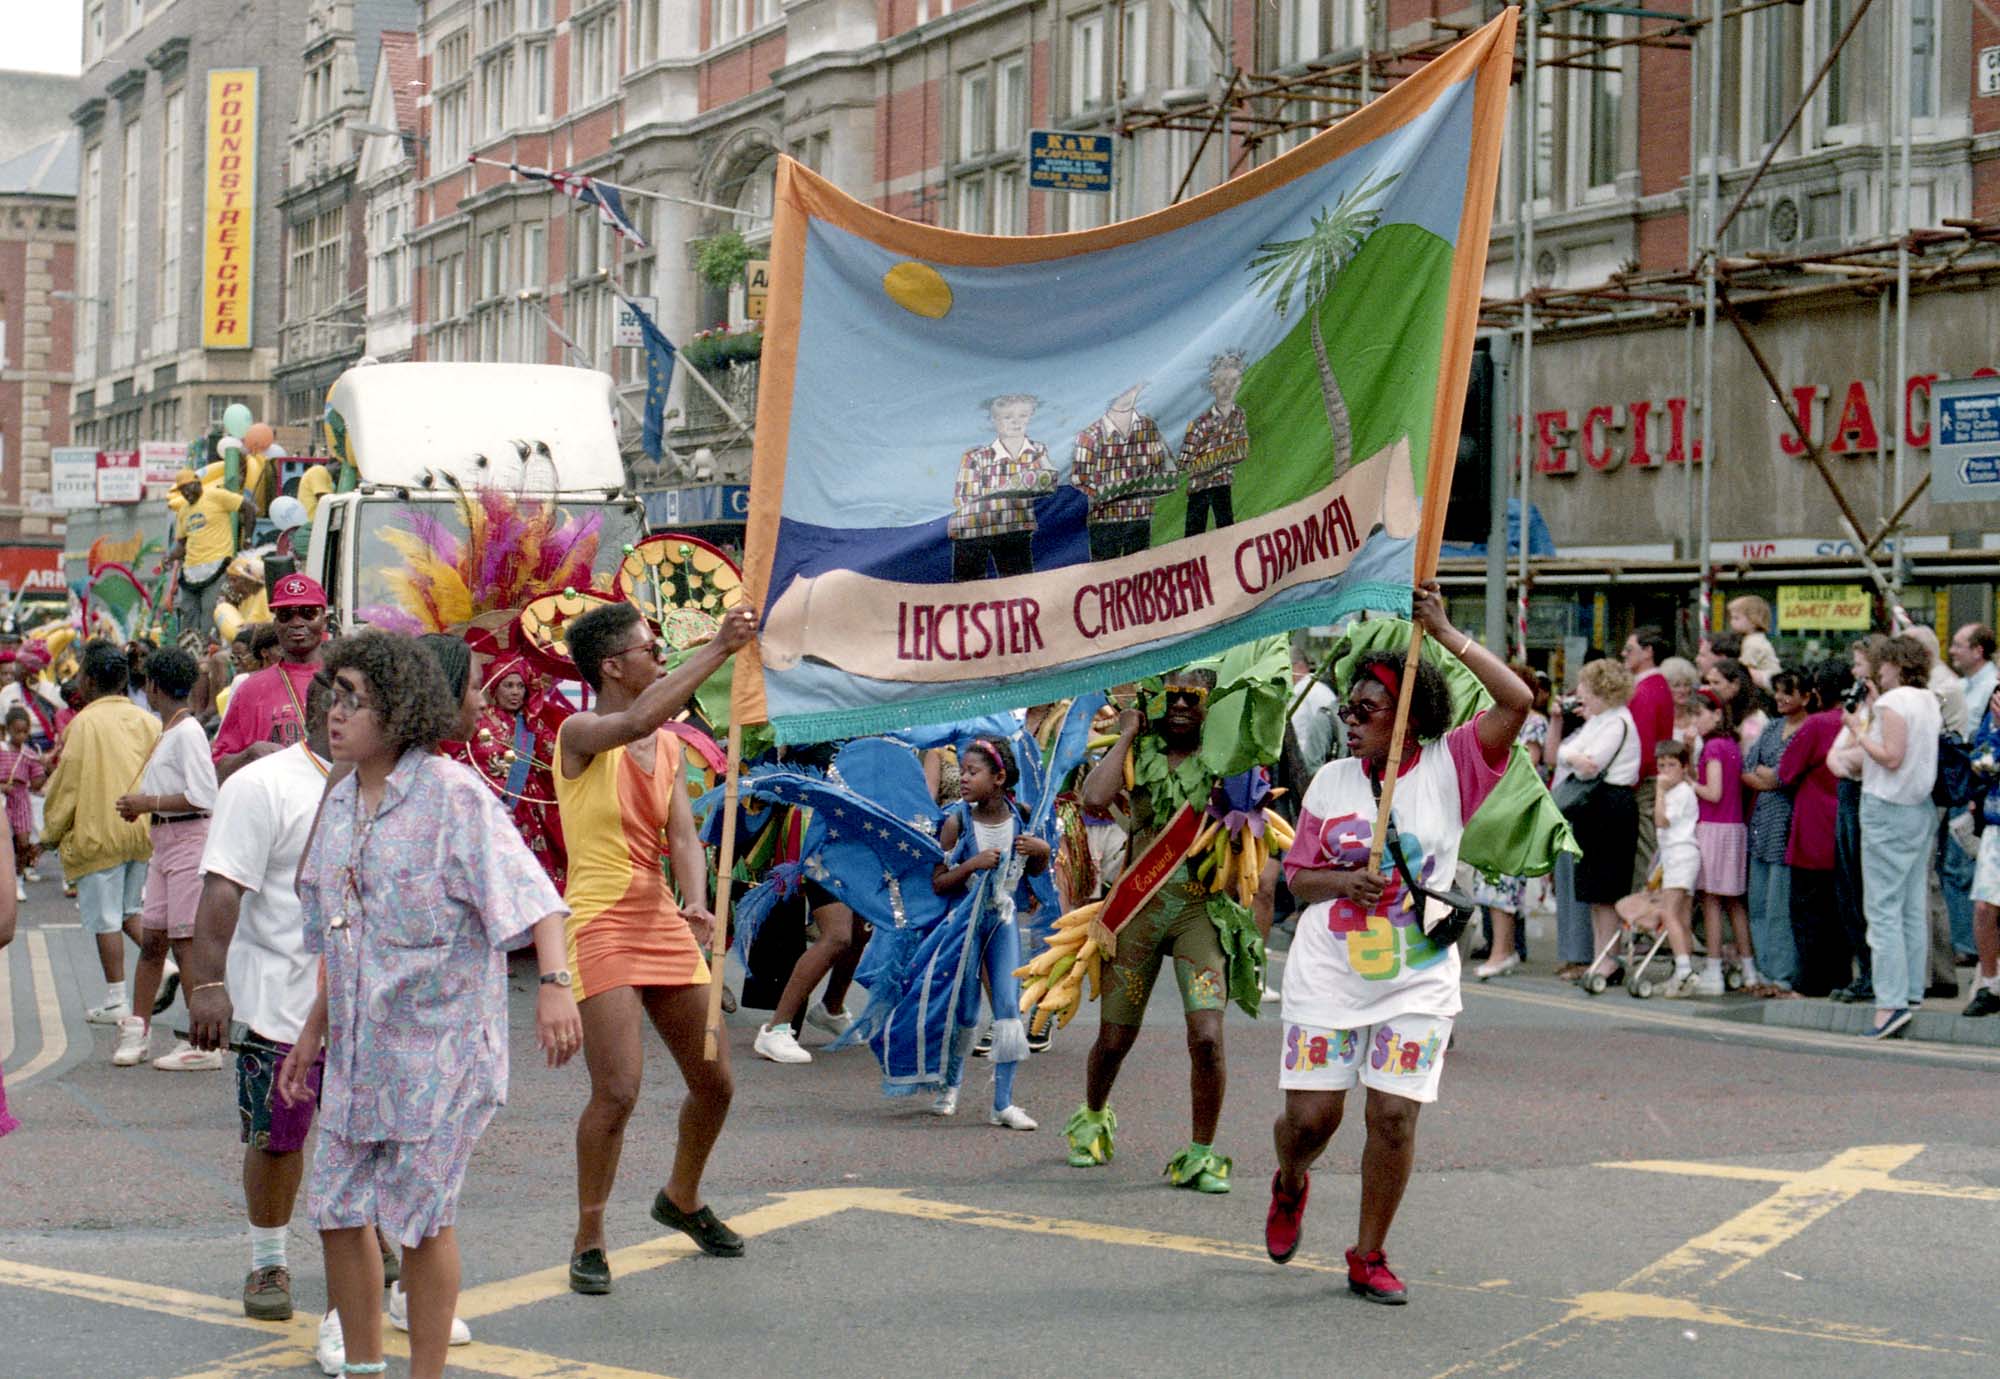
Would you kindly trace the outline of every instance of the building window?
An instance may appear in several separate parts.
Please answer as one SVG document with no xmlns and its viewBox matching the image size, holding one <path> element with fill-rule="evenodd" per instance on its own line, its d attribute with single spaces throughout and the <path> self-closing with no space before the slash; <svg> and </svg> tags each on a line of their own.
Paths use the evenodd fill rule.
<svg viewBox="0 0 2000 1379">
<path fill-rule="evenodd" d="M 575 56 L 573 82 L 574 97 L 572 108 L 578 108 L 595 103 L 614 93 L 617 77 L 617 10 L 611 7 L 590 18 L 572 24 L 572 45 Z"/>
<path fill-rule="evenodd" d="M 1121 9 L 1121 50 L 1122 66 L 1120 75 L 1124 94 L 1128 99 L 1146 90 L 1149 31 L 1148 19 L 1151 0 L 1126 0 Z"/>
<path fill-rule="evenodd" d="M 988 153 L 993 146 L 992 76 L 990 70 L 982 68 L 961 77 L 959 118 L 960 124 L 959 154 L 961 159 L 971 159 Z"/>
<path fill-rule="evenodd" d="M 741 214 L 732 220 L 736 229 L 751 241 L 767 240 L 771 232 L 771 221 L 778 157 L 773 150 L 765 155 L 737 180 L 732 204 Z"/>
<path fill-rule="evenodd" d="M 1181 0 L 1169 6 L 1171 85 L 1177 88 L 1207 87 L 1213 77 L 1214 40 L 1208 26 L 1214 23 L 1212 12 L 1215 0 Z"/>
<path fill-rule="evenodd" d="M 77 354 L 82 366 L 78 372 L 85 377 L 97 373 L 97 361 L 92 357 L 96 346 L 102 303 L 99 299 L 102 291 L 102 144 L 94 144 L 84 151 L 78 235 L 82 248 L 77 309 Z"/>
<path fill-rule="evenodd" d="M 553 25 L 553 0 L 524 0 L 523 28 L 534 30 L 546 30 Z"/>
<path fill-rule="evenodd" d="M 157 293 L 152 352 L 160 354 L 176 346 L 181 295 L 181 247 L 188 228 L 182 216 L 185 175 L 185 88 L 170 92 L 163 101 L 160 164 Z"/>
<path fill-rule="evenodd" d="M 470 34 L 462 28 L 441 40 L 436 50 L 434 87 L 437 91 L 434 102 L 434 168 L 454 170 L 467 159 L 471 134 L 468 122 L 468 77 L 470 73 Z"/>
<path fill-rule="evenodd" d="M 511 126 L 512 90 L 514 82 L 514 51 L 509 47 L 485 59 L 481 63 L 481 137 L 489 139 L 500 135 Z"/>
<path fill-rule="evenodd" d="M 1735 26 L 1739 44 L 1738 65 L 1741 91 L 1739 156 L 1746 161 L 1757 159 L 1776 140 L 1797 101 L 1802 82 L 1802 28 L 1799 11 L 1787 6 L 1750 14 Z"/>
<path fill-rule="evenodd" d="M 393 203 L 382 207 L 377 219 L 374 261 L 373 312 L 400 311 L 407 299 L 407 249 L 404 243 L 403 206 Z"/>
<path fill-rule="evenodd" d="M 103 0 L 90 0 L 85 9 L 83 29 L 83 61 L 86 66 L 95 62 L 102 56 L 104 49 L 105 25 L 105 12 Z"/>
<path fill-rule="evenodd" d="M 1025 143 L 1028 114 L 1028 82 L 1026 60 L 1020 56 L 999 62 L 995 69 L 994 104 L 996 122 L 994 146 L 998 151 L 1011 152 L 1019 150 Z"/>
<path fill-rule="evenodd" d="M 1204 151 L 1197 157 L 1196 150 L 1202 147 L 1203 137 L 1199 131 L 1188 129 L 1167 130 L 1168 167 L 1166 195 L 1170 199 L 1186 177 L 1186 188 L 1182 198 L 1198 195 L 1217 184 L 1216 170 L 1221 156 L 1221 140 L 1210 138 Z M 1188 176 L 1190 165 L 1195 166 L 1192 176 Z"/>
<path fill-rule="evenodd" d="M 1105 16 L 1101 10 L 1072 19 L 1069 29 L 1070 110 L 1074 112 L 1093 110 L 1106 104 L 1105 61 Z"/>
<path fill-rule="evenodd" d="M 552 114 L 552 74 L 549 44 L 545 41 L 528 45 L 525 50 L 524 116 L 527 123 L 545 122 Z"/>
<path fill-rule="evenodd" d="M 954 212 L 954 228 L 967 233 L 986 233 L 990 230 L 987 180 L 983 176 L 961 179 L 955 185 Z"/>
<path fill-rule="evenodd" d="M 1026 228 L 1025 201 L 1025 184 L 1021 170 L 1016 167 L 996 171 L 993 176 L 992 207 L 992 233 L 1011 235 L 1024 233 Z"/>
<path fill-rule="evenodd" d="M 1575 166 L 1585 190 L 1612 187 L 1622 169 L 1622 106 L 1624 91 L 1621 48 L 1594 52 L 1582 60 L 1596 65 L 1590 70 L 1565 69 L 1560 72 L 1574 95 L 1573 131 L 1579 146 Z M 1623 37 L 1624 23 L 1620 17 L 1601 14 L 1578 15 L 1578 26 L 1595 41 L 1611 40 Z"/>
<path fill-rule="evenodd" d="M 1908 0 L 1911 30 L 1910 93 L 1910 115 L 1916 119 L 1935 118 L 1939 113 L 1938 92 L 1940 75 L 1939 0 Z"/>
<path fill-rule="evenodd" d="M 142 157 L 142 133 L 140 121 L 134 118 L 124 126 L 121 172 L 121 197 L 118 244 L 118 281 L 115 293 L 115 350 L 119 363 L 128 362 L 137 321 L 138 269 L 142 207 L 141 179 Z"/>
<path fill-rule="evenodd" d="M 1320 21 L 1321 0 L 1278 0 L 1276 22 L 1276 62 L 1281 67 L 1290 67 L 1322 54 Z"/>
<path fill-rule="evenodd" d="M 484 303 L 511 291 L 513 274 L 508 252 L 511 246 L 510 230 L 504 228 L 482 236 L 480 240 L 480 284 L 478 299 Z"/>
<path fill-rule="evenodd" d="M 628 69 L 637 70 L 655 61 L 660 55 L 660 0 L 631 0 L 629 31 L 630 52 L 628 58 Z"/>
<path fill-rule="evenodd" d="M 521 272 L 518 279 L 521 285 L 528 288 L 541 289 L 548 277 L 546 226 L 538 223 L 523 225 Z"/>
<path fill-rule="evenodd" d="M 482 0 L 479 9 L 479 46 L 483 50 L 512 36 L 515 30 L 518 12 L 517 0 Z"/>
</svg>

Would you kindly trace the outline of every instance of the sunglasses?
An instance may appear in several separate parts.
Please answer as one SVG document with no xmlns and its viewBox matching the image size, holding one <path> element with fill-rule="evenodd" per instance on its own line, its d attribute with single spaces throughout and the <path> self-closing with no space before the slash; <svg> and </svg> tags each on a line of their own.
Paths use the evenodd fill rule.
<svg viewBox="0 0 2000 1379">
<path fill-rule="evenodd" d="M 1199 707 L 1205 704 L 1209 696 L 1209 690 L 1203 687 L 1171 687 L 1163 691 L 1165 703 L 1169 706 L 1179 704 L 1190 707 Z"/>
<path fill-rule="evenodd" d="M 324 612 L 323 607 L 292 605 L 271 610 L 275 622 L 310 621 Z"/>
<path fill-rule="evenodd" d="M 612 659 L 636 652 L 644 652 L 656 663 L 664 660 L 666 655 L 664 647 L 656 640 L 649 638 L 640 643 L 634 644 L 614 653 Z"/>
<path fill-rule="evenodd" d="M 358 692 L 335 680 L 329 687 L 329 711 L 336 710 L 350 716 L 372 710 L 374 706 Z"/>
<path fill-rule="evenodd" d="M 1385 704 L 1372 704 L 1366 701 L 1350 700 L 1340 705 L 1336 712 L 1339 719 L 1343 722 L 1353 726 L 1358 726 L 1371 720 L 1379 714 L 1390 711 L 1392 706 Z"/>
</svg>

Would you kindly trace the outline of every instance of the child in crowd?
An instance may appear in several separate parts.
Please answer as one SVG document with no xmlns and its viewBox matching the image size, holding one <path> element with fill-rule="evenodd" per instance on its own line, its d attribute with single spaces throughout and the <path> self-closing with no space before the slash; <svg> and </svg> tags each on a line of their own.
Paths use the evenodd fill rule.
<svg viewBox="0 0 2000 1379">
<path fill-rule="evenodd" d="M 1664 925 L 1674 960 L 1674 973 L 1661 994 L 1671 999 L 1696 993 L 1698 979 L 1692 968 L 1692 901 L 1701 862 L 1696 837 L 1698 799 L 1688 780 L 1690 753 L 1685 743 L 1666 739 L 1655 746 L 1658 771 L 1654 810 L 1657 839 L 1657 868 L 1661 876 L 1660 890 L 1639 892 L 1617 903 L 1620 917 L 1651 933 Z"/>
<path fill-rule="evenodd" d="M 47 773 L 41 754 L 30 743 L 31 722 L 27 709 L 18 705 L 7 710 L 4 722 L 4 744 L 0 744 L 0 792 L 4 792 L 8 825 L 18 865 L 16 880 L 17 901 L 26 900 L 21 872 L 31 870 L 37 854 L 34 838 L 36 833 L 30 791 L 40 786 Z"/>
<path fill-rule="evenodd" d="M 1744 595 L 1731 600 L 1726 606 L 1729 628 L 1742 640 L 1737 657 L 1760 689 L 1769 690 L 1773 676 L 1779 671 L 1780 663 L 1768 636 L 1772 619 L 1770 604 L 1759 595 Z"/>
<path fill-rule="evenodd" d="M 1699 888 L 1702 892 L 1707 961 L 1694 994 L 1717 997 L 1725 993 L 1723 915 L 1727 911 L 1735 943 L 1735 954 L 1744 986 L 1758 984 L 1750 937 L 1746 899 L 1747 887 L 1748 838 L 1743 801 L 1741 749 L 1737 739 L 1731 704 L 1705 689 L 1696 694 L 1695 727 L 1702 741 L 1694 790 L 1698 803 L 1696 838 L 1700 856 Z"/>
</svg>

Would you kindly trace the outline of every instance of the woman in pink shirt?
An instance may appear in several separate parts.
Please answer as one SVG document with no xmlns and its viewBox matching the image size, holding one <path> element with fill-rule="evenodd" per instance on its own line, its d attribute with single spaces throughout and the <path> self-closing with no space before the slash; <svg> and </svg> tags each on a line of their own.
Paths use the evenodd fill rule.
<svg viewBox="0 0 2000 1379">
<path fill-rule="evenodd" d="M 1724 991 L 1722 916 L 1727 908 L 1734 937 L 1735 953 L 1745 987 L 1758 983 L 1752 951 L 1746 900 L 1748 845 L 1742 782 L 1742 754 L 1730 705 L 1705 688 L 1696 695 L 1696 729 L 1702 740 L 1694 787 L 1698 802 L 1696 841 L 1702 858 L 1698 885 L 1702 893 L 1708 963 L 1695 988 L 1698 995 L 1720 996 Z"/>
</svg>

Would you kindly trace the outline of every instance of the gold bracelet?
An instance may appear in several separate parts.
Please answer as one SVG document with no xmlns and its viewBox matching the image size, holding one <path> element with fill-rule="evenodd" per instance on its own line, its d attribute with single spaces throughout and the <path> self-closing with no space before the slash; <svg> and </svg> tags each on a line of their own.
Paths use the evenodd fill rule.
<svg viewBox="0 0 2000 1379">
<path fill-rule="evenodd" d="M 1461 645 L 1454 654 L 1456 658 L 1462 660 L 1465 653 L 1473 643 L 1473 639 L 1468 632 L 1462 634 L 1463 639 Z"/>
<path fill-rule="evenodd" d="M 216 980 L 199 984 L 189 989 L 188 995 L 197 994 L 208 989 L 226 986 L 226 981 Z"/>
</svg>

